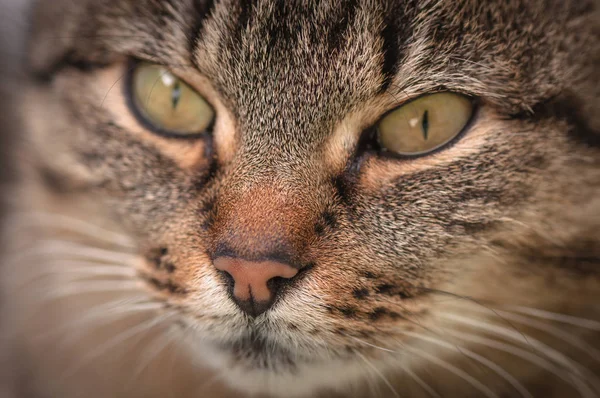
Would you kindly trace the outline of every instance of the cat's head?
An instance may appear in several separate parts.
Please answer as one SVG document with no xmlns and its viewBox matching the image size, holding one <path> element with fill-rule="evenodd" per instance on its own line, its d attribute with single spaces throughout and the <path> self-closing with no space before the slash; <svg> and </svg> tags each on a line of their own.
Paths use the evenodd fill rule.
<svg viewBox="0 0 600 398">
<path fill-rule="evenodd" d="M 597 33 L 591 29 L 594 10 L 589 2 L 556 0 L 466 1 L 275 1 L 110 0 L 99 2 L 39 1 L 30 44 L 29 83 L 23 98 L 23 178 L 35 209 L 106 227 L 125 235 L 135 254 L 113 261 L 134 271 L 135 292 L 162 305 L 150 318 L 170 314 L 160 325 L 168 324 L 199 363 L 218 368 L 224 381 L 247 391 L 304 394 L 323 387 L 339 389 L 374 374 L 431 365 L 431 343 L 447 333 L 480 333 L 486 324 L 509 333 L 514 332 L 490 306 L 506 310 L 526 307 L 598 317 L 599 313 L 583 309 L 598 293 L 599 173 Z M 113 302 L 130 293 L 117 291 L 97 298 L 93 305 Z M 460 353 L 448 351 L 434 356 L 450 363 Z M 104 245 L 98 237 L 85 245 Z M 57 277 L 55 291 L 67 282 Z"/>
</svg>

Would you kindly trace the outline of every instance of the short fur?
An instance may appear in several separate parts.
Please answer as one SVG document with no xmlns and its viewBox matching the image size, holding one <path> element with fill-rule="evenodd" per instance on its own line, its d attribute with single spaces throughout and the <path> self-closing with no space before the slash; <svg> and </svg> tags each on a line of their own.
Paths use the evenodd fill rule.
<svg viewBox="0 0 600 398">
<path fill-rule="evenodd" d="M 394 396 L 589 397 L 600 395 L 600 271 L 600 117 L 597 112 L 600 94 L 598 7 L 596 1 L 576 0 L 343 1 L 129 0 L 84 1 L 40 0 L 33 10 L 24 90 L 16 97 L 22 128 L 12 132 L 18 177 L 7 192 L 11 211 L 4 221 L 5 253 L 2 265 L 2 329 L 9 346 L 4 351 L 14 397 L 164 397 L 291 396 L 390 397 Z M 397 159 L 378 154 L 365 144 L 378 117 L 409 99 L 444 90 L 476 97 L 477 112 L 462 140 L 443 150 L 419 159 Z M 127 74 L 132 57 L 166 65 L 183 76 L 214 104 L 219 118 L 212 134 L 188 141 L 156 136 L 134 120 L 127 110 Z M 255 319 L 246 315 L 232 302 L 230 282 L 211 265 L 214 257 L 231 253 L 249 259 L 277 258 L 301 269 L 271 309 Z"/>
</svg>

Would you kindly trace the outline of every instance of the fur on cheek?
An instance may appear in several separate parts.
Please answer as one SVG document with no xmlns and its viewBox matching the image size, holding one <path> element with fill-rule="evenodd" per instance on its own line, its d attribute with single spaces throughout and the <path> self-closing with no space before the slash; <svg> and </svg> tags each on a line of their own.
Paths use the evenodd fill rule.
<svg viewBox="0 0 600 398">
<path fill-rule="evenodd" d="M 24 68 L 24 95 L 14 100 L 23 124 L 15 131 L 19 173 L 4 192 L 9 198 L 0 274 L 0 334 L 6 337 L 7 367 L 14 370 L 15 396 L 182 397 L 208 396 L 221 398 L 270 394 L 275 397 L 486 396 L 558 397 L 600 394 L 598 331 L 600 185 L 596 123 L 598 37 L 592 0 L 564 1 L 520 0 L 475 2 L 321 2 L 142 0 L 94 1 L 39 0 L 32 25 L 29 68 Z M 214 131 L 188 142 L 156 134 L 137 119 L 127 100 L 129 57 L 166 66 L 210 102 L 217 114 Z M 384 114 L 422 95 L 450 91 L 473 98 L 479 108 L 459 141 L 430 155 L 411 159 L 383 155 L 373 128 Z M 219 256 L 244 260 L 246 267 L 269 261 L 294 270 L 294 276 L 263 280 L 274 299 L 261 314 L 244 309 L 234 297 L 236 279 L 214 265 Z"/>
</svg>

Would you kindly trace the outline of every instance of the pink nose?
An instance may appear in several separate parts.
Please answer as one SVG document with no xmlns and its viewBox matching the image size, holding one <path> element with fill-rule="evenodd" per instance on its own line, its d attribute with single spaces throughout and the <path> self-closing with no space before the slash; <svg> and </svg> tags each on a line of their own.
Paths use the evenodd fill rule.
<svg viewBox="0 0 600 398">
<path fill-rule="evenodd" d="M 229 257 L 219 257 L 214 260 L 214 265 L 217 269 L 225 272 L 233 278 L 234 284 L 233 295 L 241 309 L 248 313 L 249 315 L 256 316 L 268 309 L 274 301 L 275 291 L 271 291 L 267 282 L 276 277 L 287 279 L 294 277 L 298 272 L 298 270 L 289 265 L 274 261 L 249 261 L 237 258 Z"/>
</svg>

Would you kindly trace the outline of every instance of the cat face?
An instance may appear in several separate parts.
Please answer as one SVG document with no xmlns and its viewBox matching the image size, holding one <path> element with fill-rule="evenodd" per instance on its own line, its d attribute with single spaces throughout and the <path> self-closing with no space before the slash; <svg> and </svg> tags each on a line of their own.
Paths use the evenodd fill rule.
<svg viewBox="0 0 600 398">
<path fill-rule="evenodd" d="M 515 329 L 498 312 L 525 306 L 599 319 L 598 307 L 588 308 L 600 290 L 598 279 L 598 123 L 592 108 L 597 102 L 597 37 L 592 34 L 592 5 L 561 1 L 433 2 L 389 1 L 339 2 L 113 1 L 60 5 L 40 2 L 30 52 L 30 81 L 23 99 L 25 192 L 37 192 L 24 206 L 104 226 L 125 236 L 131 251 L 117 262 L 127 270 L 134 292 L 159 305 L 145 320 L 173 332 L 194 362 L 217 369 L 226 384 L 247 392 L 289 396 L 384 381 L 393 392 L 405 376 L 429 367 L 457 369 L 466 352 L 497 364 L 514 364 L 514 358 L 486 355 L 492 343 L 475 345 L 484 334 L 538 339 L 526 323 Z M 63 304 L 41 300 L 31 307 L 57 306 L 65 318 L 75 318 L 133 293 L 118 291 L 92 297 L 77 289 L 80 300 L 91 302 L 70 313 Z M 531 386 L 507 382 L 500 372 L 489 387 L 469 378 L 465 389 L 494 397 L 492 389 L 521 392 Z M 419 109 L 405 125 L 388 117 L 409 107 Z M 65 289 L 66 264 L 50 283 L 51 290 Z M 402 143 L 409 125 L 417 130 L 418 147 Z M 453 351 L 455 334 L 477 336 L 463 341 L 465 352 Z M 438 144 L 427 144 L 429 134 L 441 134 Z M 85 247 L 100 246 L 101 241 L 87 238 Z M 517 365 L 529 377 L 532 365 Z"/>
</svg>

